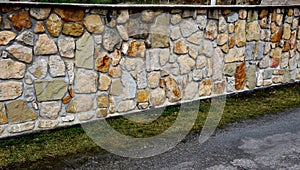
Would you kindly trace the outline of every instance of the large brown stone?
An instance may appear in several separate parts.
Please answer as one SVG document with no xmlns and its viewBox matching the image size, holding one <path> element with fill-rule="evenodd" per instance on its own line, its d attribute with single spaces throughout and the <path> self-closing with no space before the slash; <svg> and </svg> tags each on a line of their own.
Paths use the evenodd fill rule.
<svg viewBox="0 0 300 170">
<path fill-rule="evenodd" d="M 101 19 L 98 15 L 89 15 L 84 18 L 84 24 L 86 28 L 89 32 L 98 34 L 103 32 L 104 28 L 104 25 Z"/>
<path fill-rule="evenodd" d="M 148 102 L 150 98 L 150 94 L 149 90 L 140 90 L 138 91 L 137 92 L 137 102 L 141 103 L 144 102 Z"/>
<path fill-rule="evenodd" d="M 278 31 L 271 36 L 271 42 L 280 42 L 281 38 L 283 34 L 283 29 L 281 26 Z"/>
<path fill-rule="evenodd" d="M 13 11 L 15 11 L 21 9 L 21 7 L 19 6 L 3 6 L 2 5 L 1 10 L 3 13 L 7 13 Z"/>
<path fill-rule="evenodd" d="M 8 120 L 11 123 L 19 123 L 37 119 L 37 114 L 32 110 L 28 107 L 26 102 L 22 100 L 17 100 L 12 102 L 11 102 L 6 105 L 7 110 Z"/>
<path fill-rule="evenodd" d="M 11 55 L 17 59 L 17 60 L 22 61 L 26 63 L 31 63 L 32 59 L 32 49 L 28 47 L 21 45 L 17 44 L 15 45 L 11 45 L 11 46 L 7 48 L 7 50 Z"/>
<path fill-rule="evenodd" d="M 180 100 L 181 100 L 182 96 L 182 93 L 175 79 L 171 77 L 167 77 L 165 80 L 166 86 L 166 91 L 169 102 L 176 102 Z"/>
<path fill-rule="evenodd" d="M 4 103 L 1 103 L 0 101 L 0 125 L 5 124 L 9 123 L 8 122 L 6 114 L 6 111 Z"/>
<path fill-rule="evenodd" d="M 57 53 L 58 50 L 56 45 L 53 39 L 50 39 L 47 34 L 41 34 L 43 35 L 39 35 L 39 37 L 34 47 L 34 54 L 37 55 L 48 55 Z"/>
<path fill-rule="evenodd" d="M 101 53 L 97 58 L 95 64 L 95 70 L 97 71 L 104 72 L 108 72 L 111 61 L 111 60 L 110 56 L 106 53 Z"/>
<path fill-rule="evenodd" d="M 1 69 L 0 75 L 0 79 L 12 79 L 12 78 L 16 79 L 20 79 L 24 77 L 26 66 L 25 64 L 20 62 L 14 61 L 10 59 L 4 59 L 0 60 L 0 71 Z"/>
<path fill-rule="evenodd" d="M 244 61 L 242 64 L 238 65 L 236 69 L 235 82 L 235 89 L 238 90 L 243 90 L 245 85 L 246 78 L 246 74 L 245 70 L 246 64 Z"/>
<path fill-rule="evenodd" d="M 17 34 L 11 31 L 0 31 L 0 46 L 5 45 L 6 45 L 12 41 L 13 40 L 14 40 Z"/>
<path fill-rule="evenodd" d="M 56 37 L 58 37 L 59 36 L 62 29 L 62 24 L 63 24 L 60 18 L 55 14 L 51 14 L 48 19 L 46 23 L 47 28 L 51 36 Z"/>
<path fill-rule="evenodd" d="M 14 82 L 10 81 L 12 82 L 1 82 L 0 85 L 0 101 L 15 99 L 19 97 L 20 95 L 21 97 L 22 91 L 22 83 L 20 82 Z"/>
<path fill-rule="evenodd" d="M 184 54 L 188 53 L 189 49 L 189 46 L 186 45 L 183 39 L 181 39 L 176 42 L 174 52 L 177 54 Z"/>
<path fill-rule="evenodd" d="M 30 18 L 27 12 L 23 11 L 24 12 L 21 12 L 9 15 L 8 17 L 11 21 L 13 25 L 16 30 L 20 31 L 24 28 L 28 28 L 27 29 L 31 28 L 32 24 L 30 20 Z"/>
<path fill-rule="evenodd" d="M 64 21 L 69 22 L 78 22 L 82 21 L 84 15 L 84 11 L 80 9 L 65 8 L 63 9 L 59 8 L 55 8 L 53 11 L 59 15 Z"/>
<path fill-rule="evenodd" d="M 82 35 L 84 31 L 84 27 L 83 24 L 79 23 L 64 23 L 63 29 L 62 32 L 63 34 L 71 36 L 78 37 Z"/>
<path fill-rule="evenodd" d="M 130 42 L 128 53 L 128 57 L 139 57 L 144 58 L 146 49 L 145 43 L 143 42 L 133 40 L 133 41 Z"/>
</svg>

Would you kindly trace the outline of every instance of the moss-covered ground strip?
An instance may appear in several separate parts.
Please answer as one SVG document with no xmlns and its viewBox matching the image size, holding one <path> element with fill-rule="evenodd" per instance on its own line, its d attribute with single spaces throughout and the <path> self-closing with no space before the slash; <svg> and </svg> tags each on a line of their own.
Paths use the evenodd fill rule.
<svg viewBox="0 0 300 170">
<path fill-rule="evenodd" d="M 107 153 L 94 143 L 85 133 L 81 126 L 69 127 L 71 128 L 60 129 L 28 135 L 11 139 L 0 140 L 0 169 L 24 167 L 35 167 L 42 163 L 42 164 L 51 166 L 51 162 L 59 160 L 63 162 L 65 158 L 73 156 L 77 154 L 82 155 L 102 154 Z M 287 85 L 257 90 L 250 92 L 241 93 L 233 95 L 227 97 L 223 116 L 219 124 L 219 129 L 231 123 L 240 121 L 244 119 L 256 117 L 260 115 L 276 113 L 295 108 L 300 107 L 300 83 Z M 171 126 L 176 119 L 179 110 L 179 106 L 171 106 L 166 108 L 162 115 L 157 119 L 151 123 L 142 124 L 133 122 L 123 117 L 116 117 L 107 119 L 110 125 L 123 134 L 129 135 L 140 138 L 152 136 L 161 133 Z M 198 116 L 191 133 L 196 133 L 201 131 L 210 107 L 210 99 L 201 100 Z M 157 109 L 146 114 L 153 114 L 162 110 Z M 192 107 L 195 103 L 188 104 Z"/>
</svg>

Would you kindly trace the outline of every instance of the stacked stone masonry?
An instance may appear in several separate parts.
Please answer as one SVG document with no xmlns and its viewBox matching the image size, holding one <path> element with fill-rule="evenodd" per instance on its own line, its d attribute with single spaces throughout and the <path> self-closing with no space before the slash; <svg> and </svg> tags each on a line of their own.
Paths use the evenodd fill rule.
<svg viewBox="0 0 300 170">
<path fill-rule="evenodd" d="M 290 82 L 296 82 L 300 80 L 300 50 L 299 7 L 289 8 L 283 8 L 211 9 L 195 8 L 187 10 L 181 9 L 153 9 L 139 8 L 134 10 L 121 8 L 107 10 L 99 8 L 58 8 L 54 6 L 50 8 L 22 7 L 1 5 L 0 13 L 0 137 L 12 136 L 24 133 L 71 125 L 112 116 L 133 112 L 225 94 Z"/>
</svg>

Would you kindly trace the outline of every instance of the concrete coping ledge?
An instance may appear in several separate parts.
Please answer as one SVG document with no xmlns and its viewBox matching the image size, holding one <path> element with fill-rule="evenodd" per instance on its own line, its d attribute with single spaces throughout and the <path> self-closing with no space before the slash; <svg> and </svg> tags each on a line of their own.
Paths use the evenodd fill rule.
<svg viewBox="0 0 300 170">
<path fill-rule="evenodd" d="M 5 5 L 10 6 L 29 6 L 36 7 L 34 6 L 43 7 L 68 7 L 89 8 L 128 8 L 126 9 L 135 8 L 155 8 L 172 9 L 176 8 L 195 9 L 230 9 L 251 8 L 295 8 L 300 7 L 300 2 L 299 4 L 279 5 L 194 5 L 172 4 L 91 4 L 69 3 L 55 3 L 33 2 L 17 2 L 13 1 L 15 2 L 0 2 L 0 6 Z"/>
</svg>

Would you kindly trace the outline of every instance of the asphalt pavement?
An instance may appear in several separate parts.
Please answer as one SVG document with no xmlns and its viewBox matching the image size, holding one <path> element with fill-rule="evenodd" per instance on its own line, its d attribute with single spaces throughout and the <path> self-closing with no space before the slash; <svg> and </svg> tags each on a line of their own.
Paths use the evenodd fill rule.
<svg viewBox="0 0 300 170">
<path fill-rule="evenodd" d="M 195 169 L 200 170 L 204 169 L 211 170 L 257 170 L 300 170 L 300 108 L 276 114 L 270 114 L 232 124 L 222 129 L 217 129 L 214 135 L 204 143 L 200 144 L 198 141 L 199 134 L 191 133 L 180 143 L 176 147 L 165 153 L 153 157 L 136 159 L 118 156 L 110 153 L 93 156 L 85 156 L 83 155 L 65 160 L 66 164 L 60 165 L 59 169 L 117 169 L 131 169 L 145 169 L 186 170 Z"/>
</svg>

